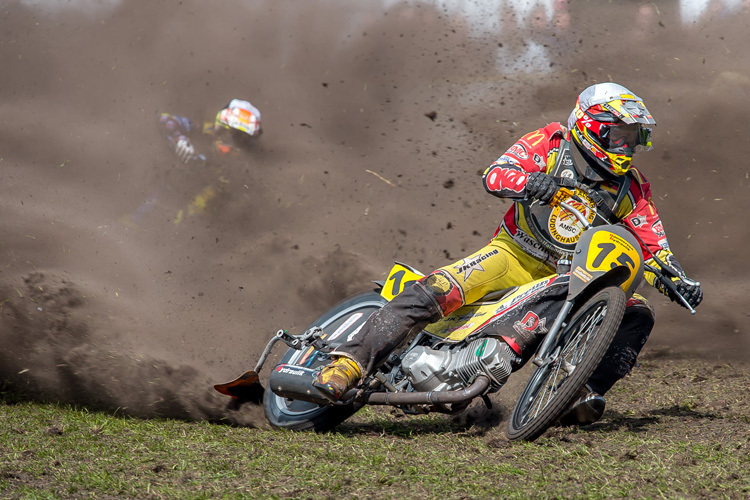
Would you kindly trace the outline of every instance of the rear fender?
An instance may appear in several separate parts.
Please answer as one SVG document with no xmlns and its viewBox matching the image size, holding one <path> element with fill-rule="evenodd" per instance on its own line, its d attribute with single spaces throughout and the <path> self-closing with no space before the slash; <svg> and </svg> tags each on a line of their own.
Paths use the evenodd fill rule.
<svg viewBox="0 0 750 500">
<path fill-rule="evenodd" d="M 380 295 L 390 302 L 394 297 L 413 284 L 424 277 L 422 273 L 412 267 L 402 263 L 396 262 L 390 271 L 387 280 L 383 283 L 380 291 Z"/>
</svg>

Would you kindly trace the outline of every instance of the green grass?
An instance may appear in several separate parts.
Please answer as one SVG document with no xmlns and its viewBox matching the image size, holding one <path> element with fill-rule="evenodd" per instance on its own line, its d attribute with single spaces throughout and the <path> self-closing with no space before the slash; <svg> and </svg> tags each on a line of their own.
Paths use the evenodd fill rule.
<svg viewBox="0 0 750 500">
<path fill-rule="evenodd" d="M 687 360 L 648 360 L 636 373 L 611 392 L 605 417 L 596 425 L 580 429 L 555 428 L 533 443 L 510 443 L 504 436 L 504 425 L 469 424 L 467 418 L 435 415 L 405 417 L 391 409 L 365 409 L 332 433 L 314 434 L 164 419 L 143 420 L 60 405 L 16 401 L 8 397 L 0 407 L 0 498 L 56 499 L 71 498 L 236 499 L 360 498 L 457 499 L 503 498 L 514 499 L 601 499 L 610 498 L 729 499 L 750 498 L 750 445 L 748 379 L 746 368 L 725 365 L 709 367 Z"/>
</svg>

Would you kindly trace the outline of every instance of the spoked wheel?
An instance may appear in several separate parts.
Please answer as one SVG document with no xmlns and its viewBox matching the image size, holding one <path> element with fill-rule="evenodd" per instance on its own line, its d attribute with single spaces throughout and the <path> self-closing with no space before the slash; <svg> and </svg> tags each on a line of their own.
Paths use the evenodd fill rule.
<svg viewBox="0 0 750 500">
<path fill-rule="evenodd" d="M 286 398 L 276 395 L 270 386 L 265 392 L 263 403 L 266 417 L 273 427 L 300 430 L 326 431 L 331 429 L 352 415 L 360 408 L 361 404 L 322 406 L 309 402 Z M 365 292 L 346 299 L 338 304 L 312 323 L 323 330 L 325 340 L 332 346 L 345 342 L 348 335 L 358 330 L 364 322 L 372 313 L 384 306 L 388 302 L 376 292 Z M 314 369 L 330 363 L 330 357 L 310 347 L 305 350 L 288 349 L 278 364 L 286 363 Z"/>
<path fill-rule="evenodd" d="M 531 441 L 542 435 L 552 424 L 558 420 L 573 401 L 590 377 L 606 352 L 621 322 L 625 308 L 626 296 L 619 287 L 608 287 L 599 292 L 585 303 L 558 333 L 554 344 L 551 349 L 552 355 L 550 362 L 536 368 L 517 402 L 508 425 L 507 435 L 510 440 L 526 440 Z"/>
</svg>

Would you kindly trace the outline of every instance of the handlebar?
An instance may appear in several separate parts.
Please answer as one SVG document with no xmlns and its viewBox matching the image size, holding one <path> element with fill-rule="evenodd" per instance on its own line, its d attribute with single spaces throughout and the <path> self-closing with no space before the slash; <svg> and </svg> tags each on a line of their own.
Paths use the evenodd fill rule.
<svg viewBox="0 0 750 500">
<path fill-rule="evenodd" d="M 696 314 L 696 310 L 692 307 L 682 294 L 679 293 L 676 286 L 672 280 L 658 269 L 655 267 L 646 264 L 645 266 L 646 270 L 654 274 L 659 281 L 661 281 L 670 292 L 679 299 L 682 304 L 689 310 L 691 314 Z M 701 283 L 696 282 L 697 286 Z"/>
</svg>

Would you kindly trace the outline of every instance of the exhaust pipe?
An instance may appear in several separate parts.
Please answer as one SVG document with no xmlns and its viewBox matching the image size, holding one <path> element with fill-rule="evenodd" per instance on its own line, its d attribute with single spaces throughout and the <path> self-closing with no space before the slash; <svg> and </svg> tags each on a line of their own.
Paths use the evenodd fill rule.
<svg viewBox="0 0 750 500">
<path fill-rule="evenodd" d="M 490 385 L 490 378 L 481 373 L 472 384 L 466 389 L 451 391 L 411 392 L 381 392 L 358 394 L 359 389 L 351 389 L 336 405 L 356 403 L 375 405 L 389 405 L 393 406 L 419 404 L 451 404 L 467 402 L 483 394 Z M 295 365 L 282 364 L 276 367 L 269 377 L 269 387 L 277 396 L 293 399 L 306 401 L 321 405 L 331 405 L 329 401 L 321 395 L 317 388 L 313 387 L 312 382 L 317 370 Z"/>
<path fill-rule="evenodd" d="M 373 405 L 391 405 L 395 406 L 400 405 L 423 404 L 451 404 L 467 402 L 483 394 L 490 384 L 490 379 L 485 375 L 479 375 L 473 383 L 467 388 L 462 390 L 448 391 L 414 392 L 379 392 L 366 394 L 361 398 L 354 399 L 355 401 Z"/>
</svg>

